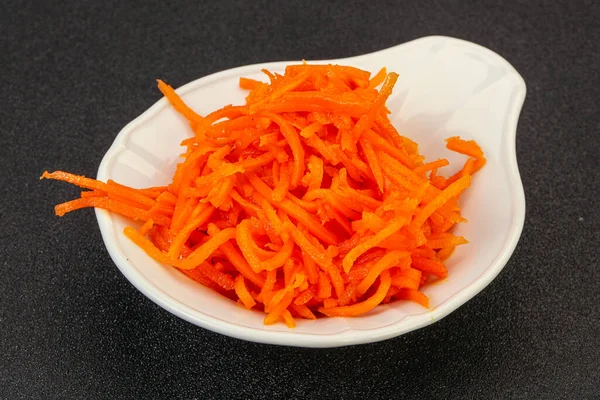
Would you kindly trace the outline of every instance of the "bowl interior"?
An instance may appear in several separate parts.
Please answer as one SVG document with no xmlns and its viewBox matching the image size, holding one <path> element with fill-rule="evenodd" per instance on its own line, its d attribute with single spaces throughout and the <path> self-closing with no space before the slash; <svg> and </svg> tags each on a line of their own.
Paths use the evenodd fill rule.
<svg viewBox="0 0 600 400">
<path fill-rule="evenodd" d="M 191 280 L 173 268 L 156 263 L 121 233 L 129 221 L 101 210 L 97 212 L 104 239 L 115 262 L 129 280 L 155 302 L 182 317 L 201 326 L 244 339 L 296 345 L 332 345 L 365 342 L 392 336 L 427 324 L 444 316 L 481 290 L 502 268 L 516 244 L 523 222 L 524 202 L 514 154 L 514 140 L 516 123 L 525 92 L 522 79 L 507 62 L 493 52 L 470 43 L 444 37 L 433 37 L 419 40 L 372 54 L 332 62 L 351 65 L 375 72 L 383 66 L 401 76 L 388 103 L 393 124 L 404 135 L 419 143 L 421 153 L 430 161 L 440 157 L 448 158 L 451 164 L 440 172 L 448 175 L 460 168 L 466 159 L 445 149 L 445 139 L 451 136 L 477 140 L 489 162 L 475 177 L 471 186 L 461 199 L 462 214 L 470 222 L 456 226 L 454 233 L 464 236 L 471 242 L 459 248 L 448 261 L 449 278 L 427 286 L 423 290 L 430 298 L 432 309 L 428 310 L 410 302 L 396 302 L 380 306 L 367 315 L 356 318 L 334 318 L 312 321 L 300 320 L 293 331 L 281 324 L 263 326 L 263 313 L 248 311 Z M 103 161 L 98 174 L 99 179 L 111 179 L 136 187 L 156 186 L 169 183 L 182 150 L 178 143 L 192 133 L 187 124 L 163 99 L 123 130 Z M 261 68 L 282 72 L 287 63 L 273 63 L 233 69 L 200 79 L 185 86 L 179 91 L 186 102 L 202 115 L 228 104 L 242 104 L 246 93 L 238 88 L 239 76 L 264 80 Z"/>
</svg>

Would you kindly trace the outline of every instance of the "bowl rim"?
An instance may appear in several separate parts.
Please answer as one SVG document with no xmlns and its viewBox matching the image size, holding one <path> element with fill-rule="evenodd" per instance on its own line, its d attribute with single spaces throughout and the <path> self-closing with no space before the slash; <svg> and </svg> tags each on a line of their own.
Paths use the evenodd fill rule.
<svg viewBox="0 0 600 400">
<path fill-rule="evenodd" d="M 374 52 L 340 59 L 311 61 L 316 63 L 337 62 L 351 62 L 361 58 L 398 50 L 398 48 L 442 40 L 470 46 L 494 58 L 512 74 L 518 87 L 514 100 L 510 102 L 502 142 L 508 158 L 507 173 L 509 178 L 512 204 L 512 216 L 509 230 L 503 246 L 492 263 L 473 281 L 433 309 L 422 314 L 407 316 L 396 322 L 386 326 L 369 330 L 358 330 L 350 328 L 334 334 L 323 334 L 277 331 L 242 326 L 212 317 L 190 307 L 169 296 L 139 273 L 130 261 L 122 253 L 113 232 L 113 219 L 108 211 L 101 209 L 95 211 L 103 240 L 111 258 L 121 272 L 130 283 L 152 301 L 169 312 L 193 324 L 227 336 L 260 343 L 301 347 L 335 347 L 375 342 L 401 335 L 440 320 L 458 308 L 485 288 L 500 272 L 505 266 L 515 249 L 523 228 L 525 217 L 525 196 L 518 168 L 516 153 L 516 141 L 517 125 L 526 94 L 526 86 L 522 77 L 510 63 L 492 50 L 471 42 L 446 36 L 435 35 L 424 37 Z M 168 106 L 167 100 L 163 97 L 122 129 L 101 161 L 97 174 L 97 179 L 104 180 L 109 179 L 109 168 L 114 156 L 125 147 L 124 143 L 131 132 Z M 278 68 L 297 61 L 278 61 L 242 66 L 222 71 L 194 80 L 177 89 L 178 94 L 182 95 L 216 80 L 233 75 L 241 76 L 247 71 L 265 68 Z"/>
</svg>

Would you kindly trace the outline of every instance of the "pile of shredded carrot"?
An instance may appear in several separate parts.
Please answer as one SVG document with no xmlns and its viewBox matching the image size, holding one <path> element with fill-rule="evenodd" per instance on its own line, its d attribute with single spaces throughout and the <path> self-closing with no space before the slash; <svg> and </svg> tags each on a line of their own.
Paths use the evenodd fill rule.
<svg viewBox="0 0 600 400">
<path fill-rule="evenodd" d="M 424 163 L 415 142 L 398 134 L 389 119 L 385 104 L 399 76 L 384 69 L 371 78 L 370 73 L 350 66 L 304 64 L 288 66 L 283 75 L 264 70 L 270 83 L 240 78 L 240 88 L 250 91 L 243 106 L 229 105 L 202 117 L 188 107 L 170 86 L 159 80 L 158 87 L 176 110 L 187 119 L 195 135 L 181 142 L 186 150 L 169 186 L 135 189 L 110 180 L 106 183 L 60 171 L 42 174 L 42 178 L 63 180 L 87 189 L 80 198 L 55 206 L 57 216 L 86 207 L 103 208 L 144 223 L 139 229 L 127 227 L 123 233 L 157 261 L 178 268 L 189 277 L 244 306 L 265 313 L 265 325 L 281 321 L 294 328 L 296 318 L 314 319 L 320 316 L 358 316 L 394 299 L 411 300 L 428 308 L 429 300 L 419 289 L 428 282 L 448 276 L 445 261 L 457 246 L 468 242 L 448 231 L 457 223 L 464 222 L 457 204 L 460 195 L 470 184 L 472 175 L 486 163 L 478 144 L 455 137 L 447 139 L 447 149 L 469 156 L 461 170 L 448 178 L 438 175 L 438 169 L 449 164 L 445 159 Z"/>
</svg>

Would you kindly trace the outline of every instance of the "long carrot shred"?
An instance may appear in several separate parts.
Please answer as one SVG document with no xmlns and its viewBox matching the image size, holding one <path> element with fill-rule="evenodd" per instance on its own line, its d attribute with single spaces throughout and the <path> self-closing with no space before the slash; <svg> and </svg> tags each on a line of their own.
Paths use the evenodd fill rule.
<svg viewBox="0 0 600 400">
<path fill-rule="evenodd" d="M 175 110 L 188 120 L 193 134 L 180 144 L 186 149 L 169 185 L 138 189 L 112 181 L 104 182 L 60 171 L 43 173 L 41 178 L 64 181 L 83 188 L 80 197 L 54 207 L 58 216 L 86 207 L 102 208 L 142 223 L 140 228 L 126 227 L 123 234 L 155 260 L 180 271 L 191 279 L 238 302 L 246 308 L 264 312 L 264 324 L 284 323 L 292 329 L 298 321 L 329 317 L 355 317 L 391 301 L 412 301 L 429 308 L 429 300 L 421 289 L 430 282 L 445 278 L 450 272 L 444 263 L 457 247 L 469 242 L 464 237 L 451 234 L 453 225 L 467 221 L 461 215 L 458 199 L 472 182 L 472 176 L 487 163 L 482 150 L 476 142 L 455 137 L 447 138 L 445 147 L 466 157 L 463 167 L 449 177 L 438 173 L 450 163 L 445 158 L 426 163 L 415 141 L 400 135 L 391 123 L 386 105 L 399 75 L 384 68 L 375 75 L 351 66 L 301 64 L 288 66 L 283 75 L 264 70 L 269 82 L 240 77 L 239 88 L 249 91 L 245 105 L 223 107 L 203 117 L 187 105 L 172 87 L 160 80 L 157 86 Z"/>
<path fill-rule="evenodd" d="M 140 228 L 138 232 L 139 232 L 140 235 L 144 236 L 153 228 L 154 222 L 152 219 L 148 219 Z"/>
<path fill-rule="evenodd" d="M 374 150 L 371 144 L 366 140 L 361 140 L 360 144 L 362 148 L 365 155 L 366 161 L 370 168 L 374 178 L 381 193 L 383 193 L 384 187 L 384 178 L 381 166 Z"/>
<path fill-rule="evenodd" d="M 426 308 L 429 308 L 429 300 L 427 296 L 423 293 L 413 289 L 404 288 L 399 290 L 399 292 L 394 296 L 400 299 L 413 301 L 421 305 Z"/>
<path fill-rule="evenodd" d="M 381 274 L 385 270 L 393 267 L 397 265 L 399 261 L 410 256 L 410 253 L 403 251 L 399 251 L 395 250 L 388 253 L 384 256 L 376 263 L 370 269 L 366 276 L 357 287 L 356 290 L 358 294 L 362 294 L 366 292 L 369 288 Z"/>
<path fill-rule="evenodd" d="M 158 80 L 158 88 L 169 101 L 175 109 L 183 115 L 187 119 L 191 122 L 197 123 L 202 121 L 202 117 L 195 112 L 188 106 L 182 100 L 177 94 L 173 88 L 161 80 Z"/>
<path fill-rule="evenodd" d="M 256 304 L 255 300 L 252 297 L 246 287 L 243 275 L 238 275 L 235 279 L 234 287 L 237 295 L 243 303 L 245 307 L 249 309 L 255 306 Z"/>
<path fill-rule="evenodd" d="M 235 228 L 229 228 L 221 231 L 212 237 L 205 243 L 195 250 L 179 264 L 179 269 L 191 269 L 208 259 L 213 252 L 222 244 L 235 237 Z"/>
<path fill-rule="evenodd" d="M 387 75 L 387 72 L 385 67 L 384 67 L 373 77 L 370 79 L 368 87 L 372 89 L 373 89 L 380 85 L 385 79 Z"/>
<path fill-rule="evenodd" d="M 355 316 L 363 314 L 373 309 L 382 302 L 391 286 L 391 280 L 389 271 L 385 270 L 380 274 L 380 283 L 378 289 L 373 295 L 373 296 L 362 302 L 347 306 L 327 308 L 321 307 L 318 311 L 328 316 Z"/>
</svg>

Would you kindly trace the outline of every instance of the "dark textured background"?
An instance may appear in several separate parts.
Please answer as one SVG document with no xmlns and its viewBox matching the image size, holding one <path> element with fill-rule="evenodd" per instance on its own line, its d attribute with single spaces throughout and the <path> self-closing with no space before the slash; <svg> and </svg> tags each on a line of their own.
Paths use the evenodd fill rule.
<svg viewBox="0 0 600 400">
<path fill-rule="evenodd" d="M 599 158 L 600 154 L 600 3 L 595 1 L 412 1 L 311 3 L 266 1 L 174 2 L 61 2 L 55 1 L 19 2 L 3 1 L 1 20 L 0 181 L 2 192 L 0 211 L 1 261 L 0 288 L 0 398 L 360 398 L 600 398 L 600 376 Z M 527 217 L 520 243 L 503 272 L 481 294 L 439 323 L 388 341 L 370 345 L 324 350 L 273 347 L 235 340 L 198 328 L 167 313 L 134 289 L 117 270 L 105 250 L 91 209 L 57 219 L 51 206 L 77 195 L 75 187 L 36 179 L 44 169 L 63 169 L 94 177 L 101 158 L 120 129 L 159 98 L 153 79 L 161 76 L 176 87 L 207 74 L 237 66 L 273 60 L 336 58 L 370 52 L 430 34 L 444 34 L 476 42 L 501 54 L 522 74 L 529 88 L 518 130 L 517 150 L 527 201 Z"/>
</svg>

